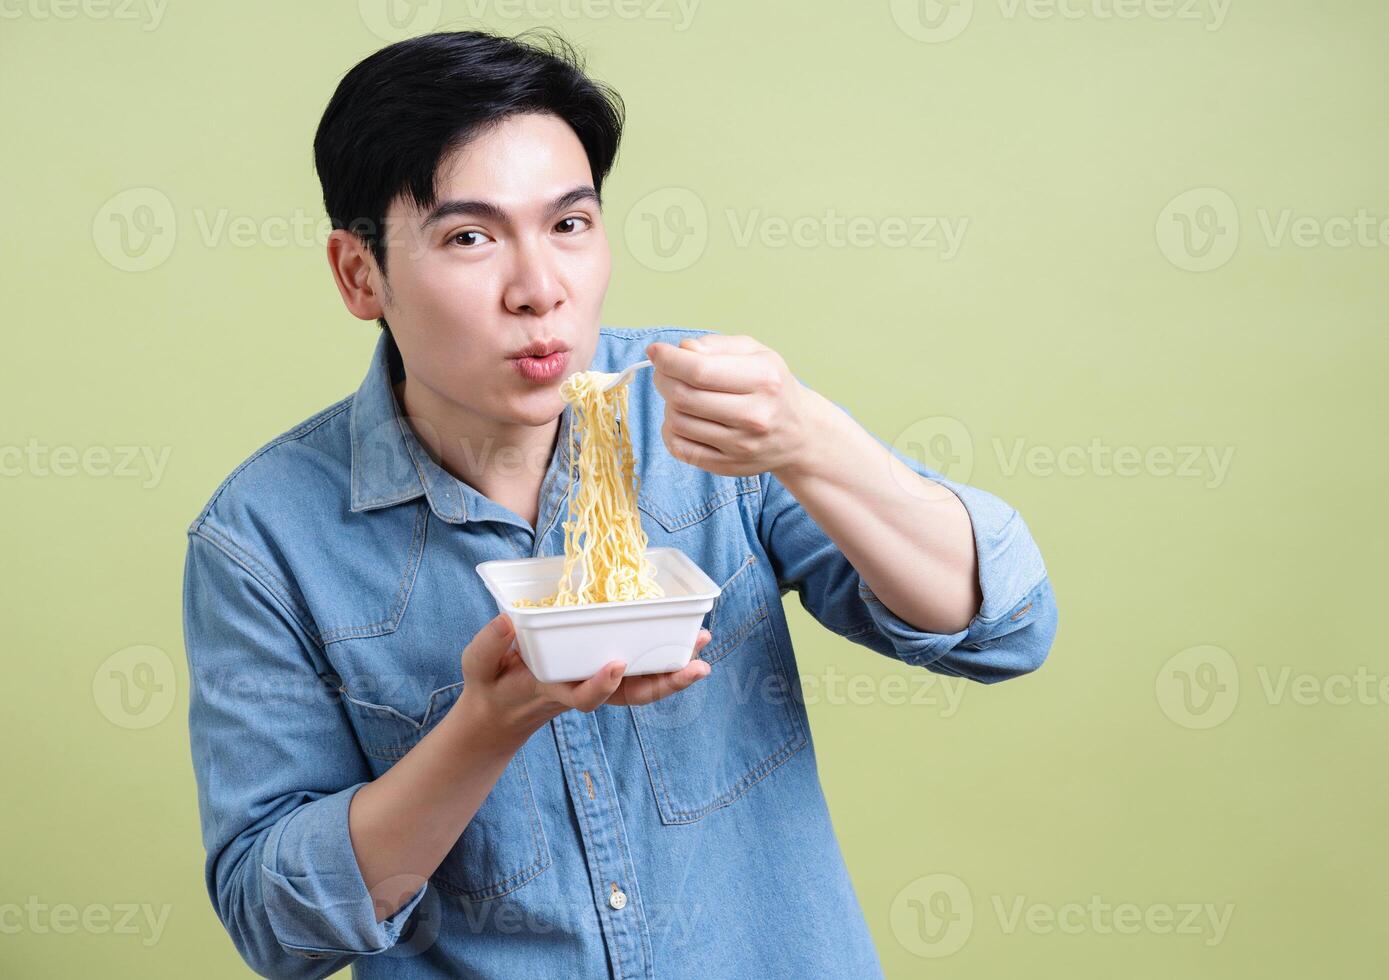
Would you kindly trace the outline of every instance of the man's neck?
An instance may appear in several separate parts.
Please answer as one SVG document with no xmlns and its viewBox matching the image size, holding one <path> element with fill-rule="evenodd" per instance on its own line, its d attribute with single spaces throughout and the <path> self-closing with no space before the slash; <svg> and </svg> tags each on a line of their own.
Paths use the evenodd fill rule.
<svg viewBox="0 0 1389 980">
<path fill-rule="evenodd" d="M 420 442 L 443 469 L 495 502 L 507 507 L 534 526 L 537 519 L 541 484 L 556 447 L 561 422 L 558 417 L 544 426 L 506 425 L 468 413 L 408 377 L 393 386 L 398 403 Z"/>
</svg>

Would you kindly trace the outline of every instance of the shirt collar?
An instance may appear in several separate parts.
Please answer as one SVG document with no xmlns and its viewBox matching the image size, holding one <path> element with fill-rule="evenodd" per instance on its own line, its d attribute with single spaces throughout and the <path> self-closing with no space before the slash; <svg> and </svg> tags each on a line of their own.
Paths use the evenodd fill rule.
<svg viewBox="0 0 1389 980">
<path fill-rule="evenodd" d="M 511 512 L 444 470 L 424 448 L 402 413 L 392 385 L 405 377 L 401 356 L 388 330 L 382 330 L 368 372 L 353 398 L 350 411 L 351 453 L 351 512 L 361 512 L 391 506 L 425 495 L 433 512 L 443 521 L 455 524 L 486 517 L 516 522 Z M 550 470 L 568 474 L 571 408 L 567 405 L 561 417 L 557 446 L 551 460 Z"/>
</svg>

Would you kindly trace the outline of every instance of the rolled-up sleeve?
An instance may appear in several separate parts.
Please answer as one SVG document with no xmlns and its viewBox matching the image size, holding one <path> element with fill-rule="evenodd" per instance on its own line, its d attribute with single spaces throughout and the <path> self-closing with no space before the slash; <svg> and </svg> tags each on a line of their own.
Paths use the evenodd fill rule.
<svg viewBox="0 0 1389 980">
<path fill-rule="evenodd" d="M 356 957 L 393 947 L 428 886 L 421 887 L 399 911 L 379 924 L 350 840 L 347 813 L 353 794 L 371 778 L 325 663 L 301 617 L 280 589 L 250 571 L 259 564 L 223 534 L 205 523 L 190 531 L 184 577 L 184 635 L 190 675 L 189 728 L 206 859 L 204 879 L 218 915 L 241 956 L 259 974 L 276 977 L 320 977 L 340 969 Z"/>
<path fill-rule="evenodd" d="M 976 548 L 981 607 L 963 631 L 947 634 L 923 632 L 896 615 L 879 600 L 840 550 L 773 473 L 763 473 L 759 535 L 784 593 L 795 589 L 804 608 L 823 625 L 847 639 L 911 665 L 988 684 L 1035 670 L 1047 657 L 1057 629 L 1056 601 L 1040 551 L 1020 513 L 993 494 L 948 479 L 874 435 L 875 439 L 915 472 L 943 485 L 959 497 L 970 517 Z"/>
</svg>

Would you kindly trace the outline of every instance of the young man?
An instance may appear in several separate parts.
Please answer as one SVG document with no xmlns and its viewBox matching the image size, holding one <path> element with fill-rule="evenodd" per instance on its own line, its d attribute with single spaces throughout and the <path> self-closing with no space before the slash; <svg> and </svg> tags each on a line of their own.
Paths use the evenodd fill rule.
<svg viewBox="0 0 1389 980">
<path fill-rule="evenodd" d="M 357 391 L 273 440 L 234 470 L 189 527 L 184 623 L 192 684 L 190 718 L 210 896 L 239 953 L 266 977 L 320 977 L 349 964 L 360 977 L 864 978 L 882 973 L 827 814 L 781 597 L 791 589 L 820 623 L 849 640 L 912 666 L 989 683 L 1037 668 L 1055 635 L 1056 609 L 1043 561 L 1021 517 L 992 495 L 949 481 L 895 452 L 793 376 L 780 356 L 750 338 L 697 330 L 600 327 L 611 262 L 599 197 L 619 145 L 623 114 L 617 96 L 586 78 L 571 51 L 466 31 L 396 43 L 366 59 L 344 77 L 322 118 L 314 146 L 332 232 L 327 258 L 347 309 L 383 327 L 369 370 Z M 562 554 L 573 418 L 557 391 L 570 372 L 618 369 L 649 356 L 655 365 L 631 382 L 628 420 L 650 546 L 680 547 L 723 587 L 686 669 L 623 679 L 620 659 L 581 683 L 539 684 L 513 650 L 510 628 L 473 569 L 481 560 Z"/>
</svg>

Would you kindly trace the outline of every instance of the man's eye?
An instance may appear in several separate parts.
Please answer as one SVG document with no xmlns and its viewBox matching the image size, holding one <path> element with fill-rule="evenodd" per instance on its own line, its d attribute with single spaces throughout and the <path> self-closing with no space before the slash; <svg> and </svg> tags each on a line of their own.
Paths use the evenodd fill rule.
<svg viewBox="0 0 1389 980">
<path fill-rule="evenodd" d="M 582 229 L 582 227 L 573 227 L 566 230 L 565 226 L 580 223 L 585 227 L 590 224 L 587 218 L 580 216 L 571 216 L 563 219 L 555 225 L 555 229 L 565 234 L 572 234 Z"/>
<path fill-rule="evenodd" d="M 452 242 L 463 245 L 466 247 L 473 247 L 481 242 L 466 240 L 471 236 L 476 239 L 486 240 L 486 236 L 483 233 L 469 230 L 460 232 L 453 236 Z"/>
</svg>

